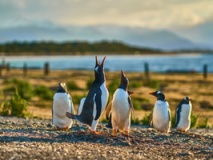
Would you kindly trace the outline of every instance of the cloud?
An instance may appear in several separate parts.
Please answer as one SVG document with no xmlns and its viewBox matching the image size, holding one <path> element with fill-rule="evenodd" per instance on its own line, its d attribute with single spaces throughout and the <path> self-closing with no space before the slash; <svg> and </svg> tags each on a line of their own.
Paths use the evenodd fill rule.
<svg viewBox="0 0 213 160">
<path fill-rule="evenodd" d="M 0 18 L 1 22 L 0 27 L 42 23 L 46 21 L 59 25 L 87 25 L 108 24 L 112 24 L 130 26 L 141 26 L 153 28 L 164 28 L 183 27 L 192 26 L 203 22 L 212 19 L 213 11 L 212 9 L 213 1 L 207 0 L 148 0 L 150 1 L 132 0 L 117 1 L 111 0 L 62 0 L 58 1 L 46 0 L 8 0 L 6 1 L 0 1 Z"/>
</svg>

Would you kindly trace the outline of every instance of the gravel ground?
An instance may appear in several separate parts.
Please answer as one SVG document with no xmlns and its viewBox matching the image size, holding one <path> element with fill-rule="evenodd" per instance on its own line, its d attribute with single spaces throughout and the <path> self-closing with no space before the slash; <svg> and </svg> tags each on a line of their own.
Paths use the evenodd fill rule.
<svg viewBox="0 0 213 160">
<path fill-rule="evenodd" d="M 104 133 L 101 135 L 91 135 L 85 127 L 74 124 L 71 130 L 67 131 L 56 131 L 50 120 L 30 119 L 24 119 L 12 117 L 0 117 L 0 159 L 8 160 L 25 159 L 58 159 L 56 160 L 65 159 L 213 159 L 213 129 L 203 129 L 191 130 L 187 133 L 180 133 L 173 131 L 168 134 L 161 134 L 150 128 L 143 126 L 131 126 L 131 136 L 128 138 L 120 134 L 116 137 L 110 136 L 111 130 L 106 129 L 103 123 L 99 125 L 98 130 Z"/>
</svg>

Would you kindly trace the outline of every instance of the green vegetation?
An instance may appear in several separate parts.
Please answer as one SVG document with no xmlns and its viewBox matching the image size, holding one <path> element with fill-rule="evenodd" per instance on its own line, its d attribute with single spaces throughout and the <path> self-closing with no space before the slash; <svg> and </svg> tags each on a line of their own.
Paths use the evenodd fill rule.
<svg viewBox="0 0 213 160">
<path fill-rule="evenodd" d="M 25 117 L 27 113 L 27 104 L 26 100 L 22 99 L 22 98 L 19 94 L 17 90 L 16 93 L 12 96 L 10 100 L 5 100 L 1 105 L 1 110 L 0 114 L 4 116 L 8 116 L 8 115 L 20 117 Z"/>
<path fill-rule="evenodd" d="M 143 125 L 149 125 L 150 118 L 152 113 L 149 114 L 144 116 L 142 120 L 141 121 Z"/>
<path fill-rule="evenodd" d="M 19 94 L 21 97 L 22 98 L 26 100 L 30 100 L 32 98 L 33 94 L 33 88 L 31 84 L 27 81 L 20 80 L 16 79 L 7 79 L 3 81 L 3 84 L 10 84 L 12 85 L 4 90 L 5 91 L 13 91 L 13 92 L 17 89 L 19 93 Z"/>
<path fill-rule="evenodd" d="M 143 81 L 143 86 L 149 87 L 155 89 L 159 89 L 159 82 L 156 80 L 146 80 L 148 81 Z"/>
<path fill-rule="evenodd" d="M 44 100 L 53 100 L 53 95 L 54 95 L 53 91 L 51 91 L 48 87 L 41 85 L 40 86 L 36 86 L 34 90 L 34 95 L 38 96 Z"/>
<path fill-rule="evenodd" d="M 104 41 L 92 43 L 84 42 L 65 42 L 61 43 L 57 42 L 44 42 L 46 41 L 39 42 L 33 41 L 35 42 L 19 42 L 13 41 L 15 42 L 9 42 L 4 44 L 0 44 L 0 52 L 8 53 L 6 54 L 9 55 L 13 55 L 18 53 L 21 54 L 25 54 L 27 53 L 28 55 L 37 53 L 38 55 L 43 53 L 47 54 L 56 54 L 60 53 L 67 54 L 75 54 L 82 53 L 86 54 L 89 52 L 96 52 L 103 53 L 105 54 L 106 52 L 111 53 L 120 53 L 125 54 L 123 53 L 142 52 L 146 52 L 150 53 L 155 52 L 160 52 L 160 50 L 156 50 L 152 49 L 129 46 L 123 43 L 115 41 L 112 42 Z"/>
<path fill-rule="evenodd" d="M 10 92 L 14 93 L 17 89 L 18 90 L 20 97 L 26 100 L 30 100 L 35 95 L 43 99 L 44 100 L 52 100 L 54 92 L 47 87 L 42 85 L 41 85 L 33 87 L 28 81 L 21 80 L 17 79 L 5 79 L 3 82 L 3 84 L 5 84 L 9 86 L 4 89 L 4 92 Z"/>
<path fill-rule="evenodd" d="M 71 90 L 71 91 L 74 90 L 80 90 L 80 87 L 77 85 L 75 81 L 68 81 L 66 84 L 68 91 Z"/>
<path fill-rule="evenodd" d="M 199 115 L 194 115 L 192 112 L 191 117 L 191 128 L 197 128 L 198 124 Z"/>
<path fill-rule="evenodd" d="M 112 80 L 110 84 L 108 86 L 108 90 L 110 94 L 114 94 L 114 93 L 119 86 L 120 82 L 120 79 L 114 79 L 116 80 Z"/>
</svg>

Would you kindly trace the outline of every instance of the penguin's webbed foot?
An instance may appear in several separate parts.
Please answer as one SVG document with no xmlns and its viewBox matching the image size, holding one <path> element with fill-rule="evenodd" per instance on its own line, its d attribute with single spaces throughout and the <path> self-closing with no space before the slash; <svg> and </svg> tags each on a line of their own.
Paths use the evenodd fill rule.
<svg viewBox="0 0 213 160">
<path fill-rule="evenodd" d="M 112 132 L 112 136 L 117 136 L 117 132 L 116 129 L 113 129 Z"/>
<path fill-rule="evenodd" d="M 59 128 L 61 127 L 56 126 L 56 130 L 59 131 L 68 131 L 69 129 L 69 127 L 68 126 L 64 128 Z"/>
<path fill-rule="evenodd" d="M 130 137 L 129 132 L 130 131 L 124 131 L 123 134 L 124 135 L 127 137 Z"/>
<path fill-rule="evenodd" d="M 100 135 L 102 134 L 102 132 L 92 131 L 90 131 L 91 134 Z"/>
</svg>

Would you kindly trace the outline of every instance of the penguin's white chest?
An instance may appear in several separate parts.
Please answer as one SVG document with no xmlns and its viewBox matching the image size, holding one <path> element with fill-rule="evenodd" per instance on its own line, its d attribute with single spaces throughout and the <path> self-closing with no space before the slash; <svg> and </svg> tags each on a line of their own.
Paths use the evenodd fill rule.
<svg viewBox="0 0 213 160">
<path fill-rule="evenodd" d="M 190 123 L 191 109 L 191 103 L 189 104 L 183 104 L 181 108 L 180 117 L 179 123 L 177 124 L 177 128 L 180 129 L 188 130 L 190 127 L 190 125 L 191 121 Z"/>
<path fill-rule="evenodd" d="M 112 122 L 113 128 L 115 128 L 121 130 L 121 132 L 124 128 L 129 128 L 130 122 L 129 123 L 130 117 L 130 106 L 128 100 L 128 93 L 122 89 L 117 89 L 114 94 L 113 96 L 112 105 Z M 127 125 L 129 126 L 126 126 Z"/>
<path fill-rule="evenodd" d="M 169 129 L 170 125 L 169 109 L 169 105 L 168 102 L 164 101 L 157 100 L 154 107 L 153 114 L 153 124 L 154 128 L 160 131 L 167 131 Z"/>
<path fill-rule="evenodd" d="M 55 93 L 53 100 L 53 106 L 52 110 L 53 114 L 53 123 L 56 127 L 61 128 L 66 128 L 66 127 L 70 128 L 72 124 L 72 119 L 70 119 L 66 116 L 66 112 L 71 112 L 72 110 L 72 103 L 70 97 L 70 95 L 66 93 Z"/>
<path fill-rule="evenodd" d="M 105 82 L 100 86 L 100 87 L 102 95 L 101 94 L 101 99 L 102 105 L 101 112 L 103 112 L 106 107 L 109 95 L 109 93 L 106 87 Z"/>
</svg>

